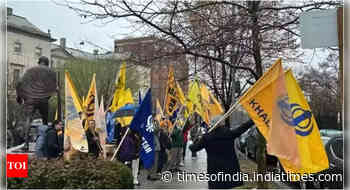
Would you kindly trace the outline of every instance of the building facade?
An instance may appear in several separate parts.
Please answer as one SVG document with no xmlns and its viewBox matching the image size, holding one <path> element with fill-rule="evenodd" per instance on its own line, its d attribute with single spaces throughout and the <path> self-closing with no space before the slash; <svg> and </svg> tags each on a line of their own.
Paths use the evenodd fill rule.
<svg viewBox="0 0 350 190">
<path fill-rule="evenodd" d="M 164 105 L 164 101 L 169 69 L 171 65 L 174 69 L 175 78 L 179 83 L 185 94 L 188 89 L 188 80 L 189 68 L 186 59 L 185 55 L 177 53 L 179 47 L 169 42 L 164 40 L 160 40 L 152 36 L 150 37 L 131 38 L 127 39 L 115 40 L 115 52 L 125 54 L 128 58 L 128 64 L 135 64 L 144 66 L 150 68 L 150 85 L 152 92 L 152 96 L 153 112 L 155 112 L 156 107 L 156 100 L 158 99 L 162 107 Z"/>
<path fill-rule="evenodd" d="M 45 33 L 31 23 L 25 18 L 14 14 L 12 8 L 7 8 L 7 62 L 8 66 L 7 68 L 8 94 L 10 98 L 14 96 L 15 90 L 15 85 L 17 81 L 27 69 L 37 65 L 38 60 L 40 56 L 45 56 L 49 58 L 51 57 L 51 43 L 56 40 L 51 37 L 49 32 Z"/>
</svg>

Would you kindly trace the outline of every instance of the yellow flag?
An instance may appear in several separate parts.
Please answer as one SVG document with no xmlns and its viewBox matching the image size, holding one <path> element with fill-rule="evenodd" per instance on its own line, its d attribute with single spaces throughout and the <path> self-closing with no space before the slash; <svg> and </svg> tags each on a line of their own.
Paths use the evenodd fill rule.
<svg viewBox="0 0 350 190">
<path fill-rule="evenodd" d="M 316 173 L 324 170 L 329 168 L 329 163 L 327 155 L 325 151 L 323 143 L 320 137 L 320 133 L 315 119 L 307 102 L 301 90 L 290 69 L 285 74 L 286 85 L 288 93 L 289 98 L 289 102 L 291 106 L 292 116 L 297 139 L 299 152 L 301 163 L 301 168 L 299 169 L 295 167 L 289 162 L 287 160 L 281 159 L 282 166 L 283 166 L 286 172 L 297 173 Z"/>
<path fill-rule="evenodd" d="M 121 95 L 118 100 L 118 105 L 117 103 L 116 110 L 117 110 L 122 107 L 126 105 L 127 104 L 134 104 L 134 101 L 131 90 L 129 87 L 127 90 L 125 90 L 121 91 Z M 132 116 L 125 116 L 127 117 L 123 117 L 117 118 L 117 121 L 120 122 L 122 127 L 129 126 L 133 118 Z"/>
<path fill-rule="evenodd" d="M 179 103 L 178 98 L 178 93 L 174 76 L 174 72 L 172 67 L 169 68 L 169 69 L 167 85 L 165 96 L 165 113 L 169 115 L 172 115 L 173 113 L 177 108 Z"/>
<path fill-rule="evenodd" d="M 81 121 L 78 113 L 81 108 L 81 103 L 73 84 L 69 76 L 68 72 L 65 72 L 65 118 L 64 143 L 64 155 L 65 159 L 70 159 L 70 155 L 77 150 L 83 152 L 88 152 L 88 145 L 85 133 L 81 125 Z"/>
<path fill-rule="evenodd" d="M 123 62 L 118 76 L 119 76 L 117 80 L 116 81 L 116 87 L 117 89 L 121 89 L 124 90 L 126 86 L 126 64 L 127 63 Z"/>
<path fill-rule="evenodd" d="M 88 129 L 88 125 L 89 121 L 94 120 L 94 115 L 96 111 L 96 106 L 98 105 L 97 98 L 96 81 L 96 75 L 94 72 L 92 79 L 88 93 L 86 97 L 86 109 L 84 110 L 87 116 L 84 128 L 86 130 Z"/>
<path fill-rule="evenodd" d="M 158 99 L 156 101 L 156 115 L 155 119 L 158 120 L 159 123 L 161 121 L 161 117 L 165 116 L 164 115 Z"/>
<path fill-rule="evenodd" d="M 202 118 L 205 123 L 209 126 L 210 122 L 210 115 L 209 111 L 210 99 L 210 93 L 206 86 L 203 84 L 201 84 L 200 87 L 201 92 L 200 105 L 201 103 L 203 110 L 202 108 L 202 113 L 199 113 L 199 114 Z"/>
<path fill-rule="evenodd" d="M 292 173 L 315 173 L 327 168 L 324 161 L 324 157 L 312 157 L 313 163 L 308 162 L 306 165 L 306 160 L 311 160 L 305 157 L 306 152 L 301 145 L 301 139 L 309 138 L 298 134 L 298 126 L 294 126 L 301 117 L 298 119 L 293 110 L 293 99 L 302 97 L 304 96 L 295 94 L 299 92 L 295 90 L 296 83 L 291 83 L 290 79 L 285 78 L 285 81 L 281 75 L 283 71 L 280 58 L 240 99 L 239 101 L 246 110 L 251 118 L 255 123 L 259 130 L 265 138 L 267 142 L 267 146 L 269 151 L 273 150 L 273 154 L 283 154 L 278 157 L 286 171 Z M 312 148 L 319 150 L 324 149 L 319 136 L 313 140 L 318 143 L 314 144 L 309 140 L 306 141 L 314 145 Z M 280 147 L 270 145 L 278 138 L 278 142 L 283 145 Z M 293 92 L 291 89 L 293 85 L 294 87 Z M 283 147 L 288 150 L 283 150 L 281 147 Z M 309 109 L 302 108 L 304 111 Z M 323 164 L 318 164 L 319 161 Z M 303 126 L 305 128 L 309 127 Z"/>
<path fill-rule="evenodd" d="M 82 112 L 83 111 L 82 102 L 80 98 L 77 93 L 77 91 L 73 83 L 72 82 L 70 75 L 66 70 L 65 74 L 66 88 L 67 88 L 71 91 L 70 95 L 71 94 L 73 101 L 74 105 L 76 108 L 78 112 Z"/>
<path fill-rule="evenodd" d="M 210 93 L 209 92 L 210 98 L 210 99 L 212 103 L 210 103 L 209 108 L 210 113 L 211 117 L 213 117 L 224 113 L 224 111 L 221 105 L 215 97 L 215 96 Z"/>
<path fill-rule="evenodd" d="M 199 84 L 198 80 L 195 80 L 191 82 L 188 94 L 188 99 L 187 106 L 190 115 L 194 113 L 195 112 L 199 113 L 198 114 L 202 113 L 201 97 L 201 93 Z"/>
<path fill-rule="evenodd" d="M 300 166 L 296 136 L 291 120 L 290 110 L 288 106 L 288 96 L 285 83 L 281 59 L 278 59 L 274 65 L 261 78 L 266 78 L 271 80 L 260 80 L 248 91 L 246 96 L 240 100 L 241 103 L 262 133 L 267 131 L 264 136 L 267 142 L 267 150 L 269 154 L 277 156 L 279 158 L 283 158 L 293 163 L 296 167 Z M 256 89 L 260 89 L 260 91 L 253 91 Z M 250 97 L 249 99 L 245 99 L 246 97 Z M 265 88 L 259 88 L 263 86 Z"/>
<path fill-rule="evenodd" d="M 115 90 L 111 106 L 110 107 L 111 111 L 114 112 L 117 110 L 118 101 L 120 101 L 117 99 L 121 97 L 123 92 L 121 91 L 125 91 L 126 83 L 126 64 L 124 61 L 119 72 L 118 77 L 116 81 L 116 90 Z"/>
<path fill-rule="evenodd" d="M 176 82 L 176 88 L 178 99 L 182 105 L 186 105 L 185 101 L 186 101 L 184 94 L 181 88 L 181 87 L 177 81 Z"/>
<path fill-rule="evenodd" d="M 223 109 L 220 104 L 217 100 L 208 89 L 205 84 L 201 84 L 201 94 L 202 100 L 201 104 L 203 105 L 203 111 L 202 116 L 203 120 L 209 125 L 210 120 L 214 117 L 220 114 L 223 114 Z"/>
<path fill-rule="evenodd" d="M 83 97 L 82 95 L 82 99 L 83 107 L 86 107 L 86 101 L 84 100 L 86 100 L 84 95 Z"/>
</svg>

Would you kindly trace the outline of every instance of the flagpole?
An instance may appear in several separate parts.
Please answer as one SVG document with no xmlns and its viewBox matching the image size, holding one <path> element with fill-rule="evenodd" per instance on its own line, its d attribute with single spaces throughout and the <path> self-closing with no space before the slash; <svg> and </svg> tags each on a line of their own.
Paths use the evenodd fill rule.
<svg viewBox="0 0 350 190">
<path fill-rule="evenodd" d="M 111 159 L 111 161 L 113 161 L 115 157 L 117 154 L 117 153 L 119 150 L 125 138 L 128 133 L 130 128 L 128 126 L 128 128 L 121 140 L 121 141 L 118 146 L 113 155 Z"/>
<path fill-rule="evenodd" d="M 221 117 L 219 121 L 218 121 L 211 127 L 210 128 L 208 132 L 209 133 L 217 127 L 219 123 L 221 123 L 223 121 L 228 117 L 229 117 L 231 113 L 237 109 L 239 104 L 239 101 L 238 101 L 231 107 L 230 108 L 230 109 Z"/>
</svg>

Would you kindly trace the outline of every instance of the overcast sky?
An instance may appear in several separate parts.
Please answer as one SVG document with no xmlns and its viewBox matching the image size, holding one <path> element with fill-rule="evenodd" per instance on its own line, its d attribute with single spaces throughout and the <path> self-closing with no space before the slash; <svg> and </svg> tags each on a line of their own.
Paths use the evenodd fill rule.
<svg viewBox="0 0 350 190">
<path fill-rule="evenodd" d="M 76 48 L 86 50 L 92 52 L 96 47 L 88 43 L 84 43 L 84 45 L 79 45 L 81 41 L 88 41 L 101 47 L 113 51 L 114 47 L 114 38 L 119 39 L 125 38 L 127 36 L 137 36 L 137 34 L 130 34 L 130 29 L 126 21 L 120 20 L 104 25 L 97 21 L 93 23 L 84 23 L 84 19 L 80 17 L 72 10 L 64 6 L 60 6 L 49 0 L 31 1 L 27 0 L 7 0 L 7 6 L 13 8 L 13 14 L 27 18 L 30 22 L 38 27 L 45 32 L 50 31 L 53 38 L 57 39 L 57 43 L 59 42 L 59 38 L 66 37 L 66 42 L 68 47 Z M 59 0 L 55 1 L 59 3 Z"/>
<path fill-rule="evenodd" d="M 142 35 L 139 33 L 133 33 L 127 21 L 123 20 L 115 21 L 106 25 L 96 21 L 92 23 L 84 23 L 84 19 L 78 16 L 76 12 L 66 7 L 55 4 L 53 0 L 7 0 L 7 6 L 13 8 L 13 13 L 16 15 L 22 16 L 28 19 L 33 24 L 40 28 L 41 30 L 46 32 L 50 30 L 52 37 L 58 40 L 54 43 L 59 43 L 59 39 L 63 37 L 66 38 L 66 42 L 68 47 L 80 49 L 91 52 L 97 47 L 85 42 L 89 42 L 105 49 L 105 51 L 114 51 L 114 39 L 122 39 L 126 37 L 136 37 Z M 305 54 L 304 59 L 305 62 L 315 64 L 321 61 L 326 56 L 327 55 L 318 50 L 304 50 Z M 85 41 L 84 45 L 80 45 L 81 41 Z M 60 2 L 60 0 L 55 0 L 56 2 Z"/>
</svg>

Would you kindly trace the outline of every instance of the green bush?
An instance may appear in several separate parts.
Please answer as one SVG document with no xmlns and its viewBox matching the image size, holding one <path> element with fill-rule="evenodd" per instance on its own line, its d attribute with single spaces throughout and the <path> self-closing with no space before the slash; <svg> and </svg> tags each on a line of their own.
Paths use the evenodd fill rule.
<svg viewBox="0 0 350 190">
<path fill-rule="evenodd" d="M 8 178 L 7 183 L 9 189 L 23 189 L 27 188 L 34 189 L 41 189 L 45 188 L 52 189 L 93 189 L 91 188 L 100 189 L 114 189 L 133 188 L 132 174 L 130 169 L 126 166 L 119 162 L 115 162 L 100 160 L 94 160 L 90 158 L 81 159 L 77 158 L 68 162 L 62 159 L 58 160 L 41 160 L 35 159 L 29 160 L 28 178 Z"/>
</svg>

